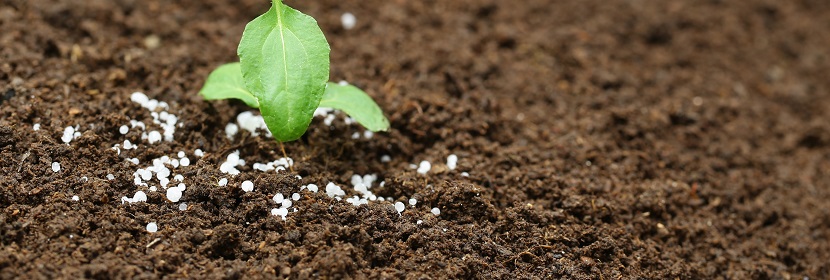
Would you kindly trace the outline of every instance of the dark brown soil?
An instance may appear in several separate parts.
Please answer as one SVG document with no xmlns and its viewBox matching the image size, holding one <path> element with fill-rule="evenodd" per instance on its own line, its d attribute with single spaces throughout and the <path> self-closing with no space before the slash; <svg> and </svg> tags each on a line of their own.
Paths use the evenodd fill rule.
<svg viewBox="0 0 830 280">
<path fill-rule="evenodd" d="M 332 46 L 332 81 L 348 80 L 369 92 L 389 116 L 393 128 L 370 139 L 350 137 L 363 129 L 337 118 L 331 128 L 317 118 L 302 140 L 286 144 L 287 154 L 296 161 L 295 172 L 256 172 L 250 164 L 281 158 L 276 141 L 244 132 L 229 140 L 223 129 L 241 112 L 251 110 L 239 101 L 204 102 L 197 94 L 207 74 L 220 64 L 237 60 L 235 50 L 245 23 L 266 10 L 269 1 L 0 0 L 0 278 L 287 278 L 682 279 L 830 279 L 830 13 L 830 2 L 821 0 L 759 1 L 608 1 L 490 0 L 420 1 L 361 0 L 287 1 L 318 19 Z M 133 172 L 161 156 L 173 156 L 183 150 L 194 163 L 173 172 L 184 176 L 186 212 L 166 199 L 164 191 L 152 192 L 133 184 Z M 137 128 L 122 136 L 118 128 L 133 119 L 152 124 L 151 113 L 129 99 L 136 90 L 167 103 L 180 122 L 174 141 L 149 145 Z M 399 215 L 389 201 L 358 206 L 300 189 L 300 185 L 336 183 L 352 195 L 350 177 L 375 173 L 385 186 L 372 188 L 375 194 L 398 201 L 419 200 Z M 277 193 L 303 195 L 285 221 L 270 214 Z M 247 162 L 237 177 L 221 174 L 218 166 L 236 149 Z M 81 135 L 67 146 L 61 139 L 65 127 L 78 125 Z M 350 31 L 342 28 L 339 17 L 345 12 L 356 14 L 358 25 Z M 147 203 L 120 203 L 140 189 L 149 193 Z M 118 155 L 111 147 L 128 139 L 139 146 Z M 433 169 L 424 176 L 409 167 L 426 159 Z M 459 155 L 458 169 L 450 171 L 444 163 L 449 154 Z M 238 187 L 244 179 L 255 182 L 255 191 L 246 194 Z M 151 234 L 144 227 L 157 222 L 160 231 Z M 230 178 L 228 186 L 218 187 L 218 178 Z M 206 151 L 203 159 L 192 155 L 196 148 Z M 60 162 L 61 170 L 53 173 L 51 162 Z M 434 206 L 442 211 L 438 217 L 429 212 Z"/>
</svg>

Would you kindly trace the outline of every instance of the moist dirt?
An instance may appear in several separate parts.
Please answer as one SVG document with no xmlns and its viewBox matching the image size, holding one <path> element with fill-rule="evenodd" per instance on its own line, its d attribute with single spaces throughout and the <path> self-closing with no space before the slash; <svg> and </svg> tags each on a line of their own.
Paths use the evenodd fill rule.
<svg viewBox="0 0 830 280">
<path fill-rule="evenodd" d="M 245 24 L 268 8 L 268 1 L 0 0 L 0 279 L 317 278 L 458 279 L 830 279 L 830 78 L 830 2 L 817 0 L 775 1 L 614 1 L 485 0 L 423 1 L 358 0 L 286 1 L 290 5 L 317 18 L 332 47 L 331 80 L 346 80 L 369 92 L 391 120 L 391 130 L 365 137 L 363 129 L 338 115 L 329 126 L 318 116 L 302 139 L 285 145 L 294 170 L 260 172 L 251 166 L 283 157 L 275 140 L 243 131 L 229 139 L 224 129 L 240 113 L 252 110 L 239 101 L 204 102 L 197 93 L 212 68 L 236 60 L 236 47 Z M 187 186 L 179 203 L 168 202 L 163 188 L 155 192 L 134 183 L 134 173 L 160 156 L 174 157 L 183 150 L 192 163 L 173 169 Z M 137 127 L 122 135 L 119 128 L 135 120 L 151 125 L 155 114 L 130 99 L 134 91 L 168 104 L 166 111 L 179 117 L 173 140 L 150 144 Z M 352 196 L 351 177 L 376 174 L 373 194 L 387 199 L 359 206 L 329 197 L 322 188 L 332 181 Z M 271 198 L 276 194 L 300 194 L 284 220 L 269 211 L 279 207 Z M 235 177 L 221 172 L 219 167 L 235 150 L 246 163 Z M 339 19 L 346 11 L 357 16 L 354 29 L 344 29 Z M 140 190 L 147 192 L 147 202 L 122 203 Z M 66 126 L 79 131 L 68 145 L 62 139 Z M 423 175 L 410 166 L 431 161 L 431 170 Z M 459 157 L 455 170 L 445 164 L 451 153 Z M 245 179 L 255 183 L 252 193 L 239 188 Z M 130 139 L 137 149 L 112 149 Z M 321 186 L 317 193 L 300 189 L 310 184 Z M 405 211 L 398 213 L 392 202 L 405 202 Z M 158 224 L 158 232 L 146 231 L 150 222 Z"/>
</svg>

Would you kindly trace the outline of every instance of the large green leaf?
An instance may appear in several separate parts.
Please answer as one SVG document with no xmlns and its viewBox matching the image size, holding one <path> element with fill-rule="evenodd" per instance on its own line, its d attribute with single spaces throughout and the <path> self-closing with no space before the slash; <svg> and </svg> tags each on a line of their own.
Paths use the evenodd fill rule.
<svg viewBox="0 0 830 280">
<path fill-rule="evenodd" d="M 208 77 L 203 87 L 199 93 L 207 100 L 218 100 L 232 98 L 239 99 L 246 103 L 250 107 L 258 108 L 259 104 L 254 95 L 246 89 L 243 80 L 239 63 L 230 63 L 221 66 L 214 70 Z"/>
<path fill-rule="evenodd" d="M 285 5 L 279 0 L 275 0 L 269 11 L 250 22 L 245 28 L 238 50 L 242 74 L 246 87 L 259 101 L 260 109 L 267 126 L 277 140 L 283 142 L 295 140 L 304 134 L 322 97 L 329 74 L 329 46 L 316 20 Z"/>
<path fill-rule="evenodd" d="M 356 121 L 368 129 L 374 131 L 386 131 L 390 126 L 388 119 L 384 116 L 380 107 L 364 92 L 358 88 L 351 85 L 339 85 L 335 83 L 328 83 L 327 87 L 319 106 L 332 108 L 342 110 Z"/>
</svg>

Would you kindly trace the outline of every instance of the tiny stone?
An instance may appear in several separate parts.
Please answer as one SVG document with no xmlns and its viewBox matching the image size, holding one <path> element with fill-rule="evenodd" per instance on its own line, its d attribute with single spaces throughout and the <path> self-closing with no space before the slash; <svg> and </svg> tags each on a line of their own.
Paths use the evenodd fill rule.
<svg viewBox="0 0 830 280">
<path fill-rule="evenodd" d="M 221 179 L 220 179 L 218 183 L 220 187 L 221 186 L 226 186 L 228 182 L 228 179 L 227 178 L 223 178 Z"/>
<path fill-rule="evenodd" d="M 196 149 L 194 152 L 194 155 L 199 157 L 203 157 L 204 156 L 204 152 L 200 149 Z"/>
<path fill-rule="evenodd" d="M 275 203 L 279 204 L 283 202 L 284 198 L 284 195 L 280 193 L 277 193 L 272 199 Z"/>
<path fill-rule="evenodd" d="M 439 208 L 436 207 L 431 209 L 431 213 L 437 216 L 438 214 L 439 216 L 441 212 Z"/>
<path fill-rule="evenodd" d="M 307 189 L 312 192 L 315 193 L 318 191 L 318 186 L 315 184 L 309 184 L 308 186 L 307 184 Z"/>
<path fill-rule="evenodd" d="M 177 154 L 178 157 L 180 158 L 184 158 L 186 155 L 184 151 L 179 151 Z"/>
<path fill-rule="evenodd" d="M 453 170 L 457 167 L 457 165 L 458 157 L 454 154 L 452 154 L 447 157 L 447 165 L 448 169 Z"/>
<path fill-rule="evenodd" d="M 382 156 L 381 157 L 381 162 L 386 163 L 386 162 L 390 162 L 391 161 L 391 157 L 388 155 L 384 155 Z"/>
<path fill-rule="evenodd" d="M 129 127 L 125 125 L 122 125 L 119 129 L 120 134 L 124 135 L 128 133 L 129 131 Z"/>
<path fill-rule="evenodd" d="M 184 167 L 188 166 L 190 165 L 190 161 L 189 158 L 185 157 L 180 159 L 179 164 Z"/>
<path fill-rule="evenodd" d="M 301 197 L 299 193 L 293 193 L 292 196 L 292 200 L 296 201 L 300 199 Z"/>
<path fill-rule="evenodd" d="M 172 187 L 167 189 L 167 191 L 166 195 L 167 199 L 174 203 L 179 201 L 181 199 L 182 195 L 182 190 L 178 187 Z"/>
<path fill-rule="evenodd" d="M 58 172 L 60 171 L 61 167 L 60 163 L 56 162 L 52 162 L 51 167 L 52 171 L 54 172 Z"/>
<path fill-rule="evenodd" d="M 40 129 L 40 125 L 39 123 L 35 123 L 33 126 L 33 130 L 36 131 L 38 131 Z"/>
<path fill-rule="evenodd" d="M 116 177 L 112 174 L 107 174 L 106 178 L 109 180 L 114 180 L 115 178 Z"/>
<path fill-rule="evenodd" d="M 73 202 L 74 201 L 79 201 L 79 196 L 75 195 L 72 197 Z"/>
<path fill-rule="evenodd" d="M 185 203 L 181 203 L 178 208 L 180 211 L 184 211 L 187 210 L 187 204 Z"/>
<path fill-rule="evenodd" d="M 403 212 L 405 208 L 405 205 L 401 202 L 396 202 L 394 205 L 396 211 L 399 213 Z"/>
<path fill-rule="evenodd" d="M 419 225 L 423 223 L 423 221 L 421 220 L 416 220 L 418 221 L 415 223 Z"/>
<path fill-rule="evenodd" d="M 410 200 L 408 201 L 411 206 L 415 206 L 417 202 L 418 201 L 414 198 L 410 198 L 412 199 L 408 199 Z"/>
</svg>

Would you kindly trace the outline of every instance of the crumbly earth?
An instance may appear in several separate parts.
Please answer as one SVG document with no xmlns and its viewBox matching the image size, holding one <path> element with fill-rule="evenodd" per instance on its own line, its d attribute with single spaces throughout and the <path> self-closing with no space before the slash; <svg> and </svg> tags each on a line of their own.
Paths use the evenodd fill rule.
<svg viewBox="0 0 830 280">
<path fill-rule="evenodd" d="M 332 47 L 332 81 L 346 80 L 368 91 L 393 123 L 390 132 L 352 139 L 363 128 L 345 123 L 341 114 L 330 127 L 317 117 L 302 140 L 286 144 L 287 154 L 295 160 L 294 172 L 255 171 L 250 164 L 282 158 L 276 141 L 244 132 L 229 140 L 223 129 L 241 112 L 251 110 L 239 101 L 204 102 L 197 94 L 207 74 L 220 64 L 236 60 L 235 48 L 245 24 L 268 8 L 268 1 L 1 0 L 0 8 L 0 261 L 0 278 L 54 279 L 261 278 L 698 279 L 830 279 L 830 78 L 830 2 L 821 0 L 685 1 L 528 0 L 522 1 L 470 0 L 443 1 L 353 0 L 286 1 L 318 19 Z M 193 163 L 173 171 L 184 176 L 186 212 L 165 198 L 164 191 L 152 192 L 133 184 L 133 172 L 161 155 L 173 156 L 184 150 Z M 151 123 L 151 113 L 129 99 L 136 90 L 167 103 L 180 124 L 171 143 L 147 144 L 138 128 L 121 135 L 118 128 L 133 119 Z M 350 177 L 375 173 L 385 185 L 371 188 L 376 195 L 404 202 L 415 197 L 418 203 L 399 214 L 388 200 L 356 207 L 318 192 L 299 191 L 301 185 L 336 183 L 352 195 Z M 285 219 L 270 214 L 277 193 L 302 195 Z M 236 177 L 219 172 L 219 166 L 236 149 L 247 163 Z M 123 205 L 120 198 L 146 190 L 149 201 Z M 61 139 L 65 126 L 77 126 L 81 135 L 67 145 Z M 356 28 L 345 31 L 339 19 L 347 11 L 357 16 Z M 423 176 L 409 166 L 426 160 L 433 164 L 431 171 Z M 118 154 L 111 147 L 129 139 L 139 147 Z M 459 155 L 458 169 L 449 170 L 444 162 L 449 154 Z M 255 182 L 254 192 L 244 193 L 239 187 L 243 180 Z M 152 221 L 160 230 L 150 234 L 144 227 Z M 231 180 L 226 187 L 216 184 L 221 177 Z M 59 172 L 52 172 L 51 162 L 61 163 Z M 193 156 L 195 149 L 205 150 L 205 157 Z"/>
</svg>

